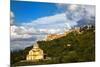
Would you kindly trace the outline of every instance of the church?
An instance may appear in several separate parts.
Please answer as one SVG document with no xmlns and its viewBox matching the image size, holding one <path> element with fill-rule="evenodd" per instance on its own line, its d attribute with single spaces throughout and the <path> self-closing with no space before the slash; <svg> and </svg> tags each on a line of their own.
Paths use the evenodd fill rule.
<svg viewBox="0 0 100 67">
<path fill-rule="evenodd" d="M 40 46 L 36 43 L 37 44 L 34 44 L 32 49 L 31 49 L 26 57 L 26 60 L 29 61 L 33 61 L 40 60 L 44 59 L 44 54 L 42 49 L 38 47 Z"/>
</svg>

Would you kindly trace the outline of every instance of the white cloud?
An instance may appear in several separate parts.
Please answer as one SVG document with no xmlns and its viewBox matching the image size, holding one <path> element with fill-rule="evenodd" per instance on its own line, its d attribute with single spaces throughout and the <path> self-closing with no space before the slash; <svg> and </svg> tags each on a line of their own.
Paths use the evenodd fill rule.
<svg viewBox="0 0 100 67">
<path fill-rule="evenodd" d="M 76 10 L 78 7 L 78 5 L 74 4 L 73 5 L 69 5 L 68 9 L 72 11 Z"/>
<path fill-rule="evenodd" d="M 15 17 L 13 12 L 11 10 L 10 15 L 10 24 L 12 25 L 14 22 L 14 17 Z"/>
<path fill-rule="evenodd" d="M 44 32 L 48 34 L 58 34 L 62 32 L 64 32 L 64 30 L 57 28 L 59 29 L 40 29 L 41 32 Z"/>
<path fill-rule="evenodd" d="M 95 17 L 95 6 L 93 5 L 86 5 L 72 4 L 57 4 L 59 8 L 60 6 L 60 9 L 63 8 L 67 11 L 65 11 L 66 15 L 66 16 L 68 20 L 76 22 L 77 26 L 78 25 L 77 21 L 84 19 L 85 20 L 93 20 L 93 22 L 90 21 L 89 23 L 95 23 L 94 20 L 96 20 L 90 17 Z M 88 22 L 89 21 L 85 22 L 88 23 Z M 81 23 L 82 23 L 82 22 L 81 21 Z M 72 24 L 72 23 L 71 22 L 71 24 Z"/>
<path fill-rule="evenodd" d="M 42 17 L 32 21 L 29 23 L 23 23 L 23 25 L 31 25 L 44 24 L 49 24 L 54 23 L 65 22 L 66 21 L 66 17 L 65 13 L 61 13 L 63 14 L 57 14 L 50 16 Z"/>
<path fill-rule="evenodd" d="M 17 26 L 13 25 L 12 27 L 11 25 L 11 38 L 29 38 L 33 36 L 31 35 L 37 34 L 36 30 L 33 28 L 26 28 L 22 26 Z"/>
<path fill-rule="evenodd" d="M 12 19 L 14 16 L 14 14 L 11 10 L 10 15 Z"/>
<path fill-rule="evenodd" d="M 40 37 L 40 35 L 36 35 L 37 33 L 35 29 L 33 28 L 25 28 L 24 26 L 20 26 L 12 25 L 11 28 L 11 50 L 21 49 L 25 49 L 23 48 L 30 46 L 37 40 L 41 40 L 45 37 L 41 35 Z"/>
<path fill-rule="evenodd" d="M 86 17 L 95 16 L 95 6 L 86 6 L 86 8 L 84 7 L 87 13 L 86 15 L 88 16 Z"/>
<path fill-rule="evenodd" d="M 32 27 L 33 26 L 39 29 L 46 29 L 45 32 L 48 28 L 48 30 L 53 29 L 65 28 L 66 26 L 66 29 L 70 29 L 72 26 L 76 25 L 76 22 L 68 19 L 66 16 L 66 13 L 60 13 L 62 14 L 58 14 L 50 16 L 42 17 L 32 21 L 29 23 L 24 23 L 21 25 L 28 27 Z M 72 25 L 71 26 L 71 24 L 72 24 Z"/>
</svg>

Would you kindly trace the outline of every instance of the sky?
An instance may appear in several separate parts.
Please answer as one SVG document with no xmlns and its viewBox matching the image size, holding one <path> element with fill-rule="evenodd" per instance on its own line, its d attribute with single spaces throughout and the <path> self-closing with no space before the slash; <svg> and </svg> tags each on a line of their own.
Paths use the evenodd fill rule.
<svg viewBox="0 0 100 67">
<path fill-rule="evenodd" d="M 38 40 L 42 40 L 45 39 L 47 34 L 60 34 L 66 31 L 67 30 L 71 29 L 71 28 L 76 26 L 77 27 L 81 27 L 79 26 L 90 24 L 94 24 L 95 22 L 95 6 L 93 5 L 84 5 L 70 4 L 54 3 L 49 3 L 37 2 L 33 2 L 17 1 L 11 1 L 11 5 L 10 8 L 11 6 L 10 14 L 11 18 L 10 21 L 11 19 L 10 25 L 11 23 L 11 50 L 20 49 L 24 49 L 24 48 L 29 46 L 33 44 L 34 42 Z"/>
</svg>

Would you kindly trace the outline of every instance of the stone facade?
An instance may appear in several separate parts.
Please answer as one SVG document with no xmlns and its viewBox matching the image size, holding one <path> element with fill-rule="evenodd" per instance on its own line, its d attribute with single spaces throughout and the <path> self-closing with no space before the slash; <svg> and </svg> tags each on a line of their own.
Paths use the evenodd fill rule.
<svg viewBox="0 0 100 67">
<path fill-rule="evenodd" d="M 74 32 L 78 32 L 76 33 L 81 34 L 80 29 L 79 27 L 75 27 L 74 29 L 70 29 L 69 31 L 66 31 L 62 34 L 51 34 L 47 35 L 47 38 L 46 36 L 45 41 L 50 41 L 51 40 L 60 38 L 67 35 L 68 33 L 76 31 Z"/>
<path fill-rule="evenodd" d="M 34 44 L 36 45 L 33 45 L 33 47 L 29 52 L 26 58 L 27 61 L 32 61 L 44 59 L 44 55 L 43 50 L 39 48 L 38 44 Z"/>
<path fill-rule="evenodd" d="M 47 35 L 47 37 L 46 41 L 47 41 L 60 38 L 66 35 L 67 34 L 49 34 L 51 35 Z"/>
</svg>

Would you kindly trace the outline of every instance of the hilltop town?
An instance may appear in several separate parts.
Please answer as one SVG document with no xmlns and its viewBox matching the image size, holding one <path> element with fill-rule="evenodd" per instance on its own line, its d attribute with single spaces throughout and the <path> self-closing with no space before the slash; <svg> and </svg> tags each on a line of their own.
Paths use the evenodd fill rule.
<svg viewBox="0 0 100 67">
<path fill-rule="evenodd" d="M 54 40 L 52 39 L 57 39 L 63 37 L 72 32 L 78 32 L 76 33 L 81 34 L 83 32 L 81 31 L 87 30 L 95 27 L 92 25 L 85 25 L 81 27 L 76 27 L 69 29 L 70 30 L 63 32 L 65 33 L 59 34 L 48 34 L 44 40 L 47 41 Z"/>
</svg>

